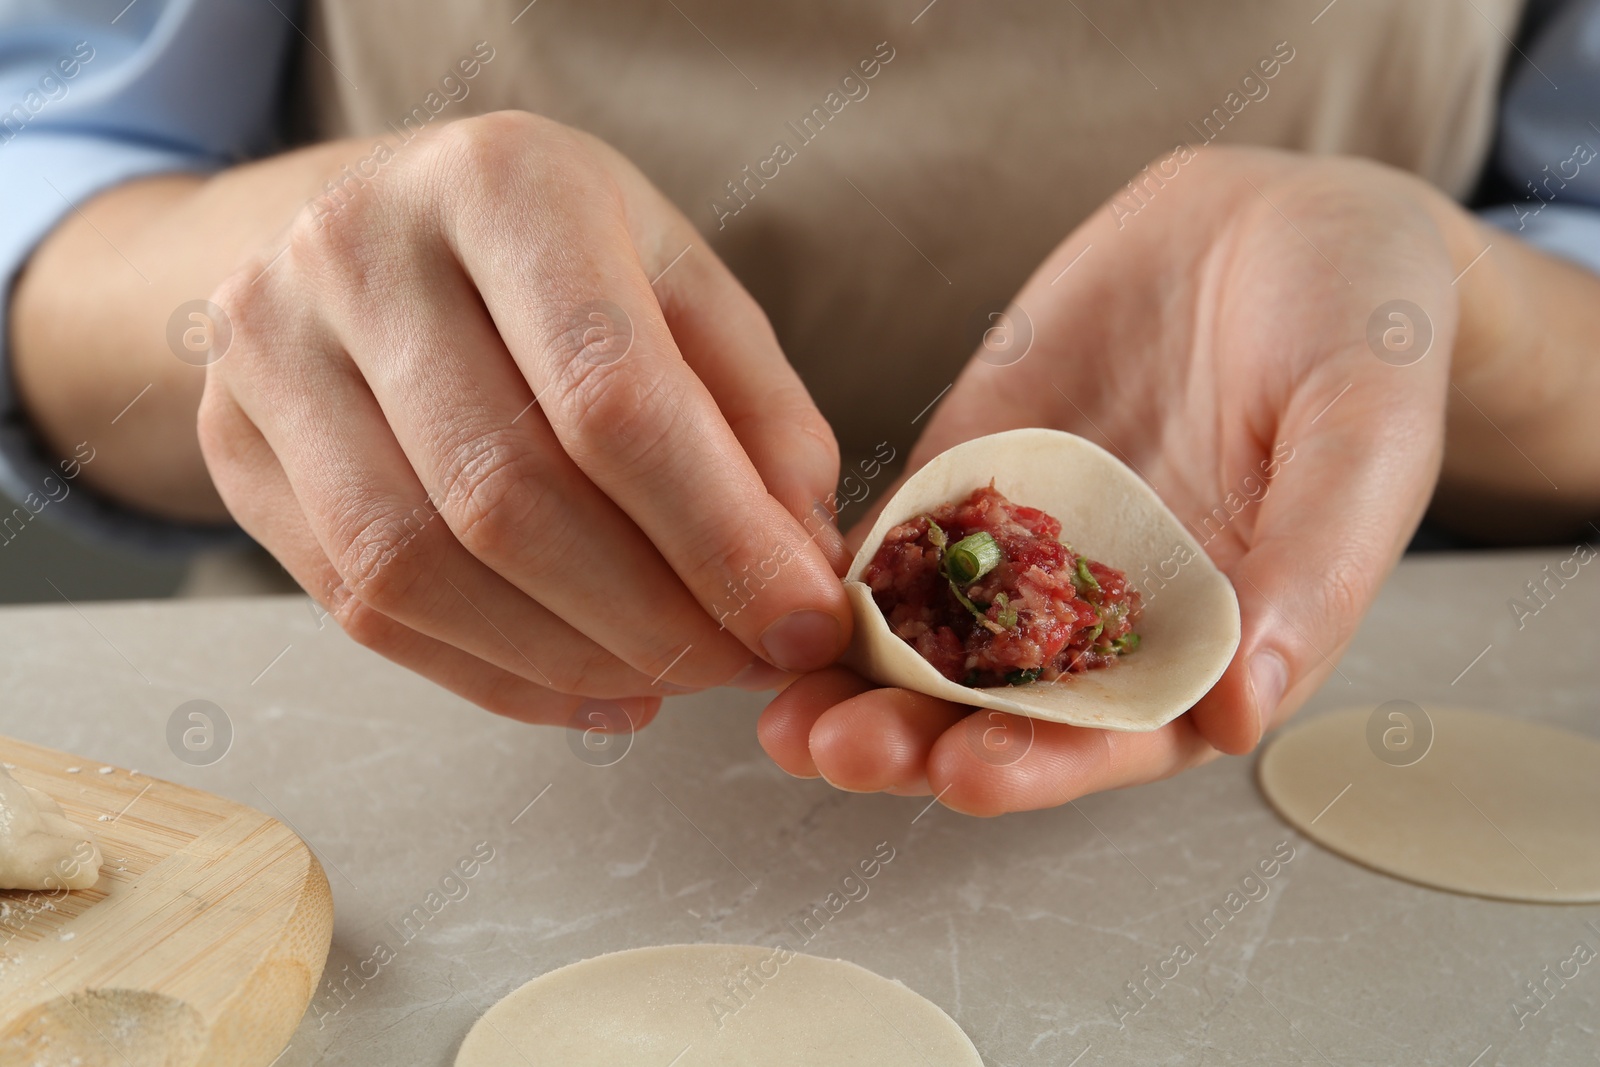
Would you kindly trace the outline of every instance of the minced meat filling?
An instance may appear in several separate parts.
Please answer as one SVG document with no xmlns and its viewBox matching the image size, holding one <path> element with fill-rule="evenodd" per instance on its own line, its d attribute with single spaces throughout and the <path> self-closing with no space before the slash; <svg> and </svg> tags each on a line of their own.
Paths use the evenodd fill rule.
<svg viewBox="0 0 1600 1067">
<path fill-rule="evenodd" d="M 894 633 L 907 642 L 948 679 L 974 688 L 1012 685 L 1107 666 L 1137 646 L 1140 597 L 1120 571 L 1080 555 L 1059 540 L 1061 522 L 1039 510 L 1010 503 L 991 483 L 958 502 L 945 505 L 893 527 L 862 575 Z"/>
</svg>

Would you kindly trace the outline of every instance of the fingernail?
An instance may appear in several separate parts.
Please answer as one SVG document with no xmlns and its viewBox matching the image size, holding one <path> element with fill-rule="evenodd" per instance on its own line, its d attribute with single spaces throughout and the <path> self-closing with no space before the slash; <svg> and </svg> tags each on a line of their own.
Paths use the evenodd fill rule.
<svg viewBox="0 0 1600 1067">
<path fill-rule="evenodd" d="M 842 792 L 858 794 L 875 793 L 880 791 L 873 789 L 855 789 L 841 785 L 830 780 L 824 774 L 819 774 L 818 777 L 823 779 L 830 786 Z"/>
<path fill-rule="evenodd" d="M 1283 658 L 1276 652 L 1262 649 L 1251 656 L 1248 674 L 1258 718 L 1258 736 L 1263 733 L 1281 703 L 1287 684 L 1287 667 Z"/>
<path fill-rule="evenodd" d="M 781 669 L 796 673 L 820 669 L 833 661 L 841 650 L 842 632 L 838 622 L 829 614 L 814 609 L 791 612 L 770 625 L 761 636 L 760 644 L 768 660 Z"/>
<path fill-rule="evenodd" d="M 791 674 L 758 659 L 752 661 L 729 681 L 728 685 L 751 691 L 779 690 Z"/>
</svg>

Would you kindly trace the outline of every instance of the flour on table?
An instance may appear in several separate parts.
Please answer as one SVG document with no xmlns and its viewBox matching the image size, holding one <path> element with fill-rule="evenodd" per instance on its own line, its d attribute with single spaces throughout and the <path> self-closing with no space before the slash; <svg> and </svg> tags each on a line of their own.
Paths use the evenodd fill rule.
<svg viewBox="0 0 1600 1067">
<path fill-rule="evenodd" d="M 51 890 L 58 888 L 83 889 L 93 886 L 98 879 L 101 862 L 100 850 L 92 835 L 67 819 L 59 806 L 47 795 L 17 781 L 0 769 L 0 889 Z"/>
</svg>

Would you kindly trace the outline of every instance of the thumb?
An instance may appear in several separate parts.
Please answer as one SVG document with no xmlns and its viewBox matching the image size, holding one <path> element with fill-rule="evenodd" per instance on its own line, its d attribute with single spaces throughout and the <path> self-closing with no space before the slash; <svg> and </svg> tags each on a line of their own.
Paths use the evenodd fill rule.
<svg viewBox="0 0 1600 1067">
<path fill-rule="evenodd" d="M 1246 550 L 1227 571 L 1239 599 L 1242 641 L 1222 678 L 1189 714 L 1210 745 L 1231 755 L 1251 751 L 1265 731 L 1285 719 L 1337 670 L 1338 660 L 1420 520 L 1437 476 L 1442 455 L 1445 376 L 1437 370 L 1379 365 L 1362 368 L 1346 389 L 1332 376 L 1319 375 L 1327 385 L 1301 390 L 1280 430 L 1272 457 L 1278 467 L 1245 538 Z"/>
</svg>

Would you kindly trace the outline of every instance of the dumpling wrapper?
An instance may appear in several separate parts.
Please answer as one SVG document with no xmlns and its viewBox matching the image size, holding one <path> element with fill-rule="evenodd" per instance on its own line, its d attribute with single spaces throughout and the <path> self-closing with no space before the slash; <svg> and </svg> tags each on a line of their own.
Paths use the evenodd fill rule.
<svg viewBox="0 0 1600 1067">
<path fill-rule="evenodd" d="M 1433 888 L 1503 900 L 1543 903 L 1595 903 L 1600 896 L 1600 740 L 1511 715 L 1440 706 L 1412 707 L 1422 723 L 1383 714 L 1388 705 L 1333 711 L 1296 724 L 1273 737 L 1259 757 L 1256 780 L 1269 803 L 1292 828 L 1334 852 L 1377 871 Z M 1417 754 L 1393 762 L 1378 753 L 1394 728 L 1404 728 L 1418 744 Z"/>
<path fill-rule="evenodd" d="M 36 890 L 87 889 L 97 883 L 102 859 L 94 836 L 70 821 L 53 799 L 43 792 L 18 782 L 0 767 L 0 889 Z"/>
<path fill-rule="evenodd" d="M 1217 682 L 1229 664 L 1240 640 L 1240 618 L 1234 589 L 1181 522 L 1135 472 L 1096 444 L 1063 431 L 1029 428 L 1003 432 L 965 442 L 941 454 L 911 476 L 887 503 L 846 573 L 845 587 L 854 611 L 855 633 L 843 662 L 871 681 L 969 705 L 1079 726 L 1136 732 L 1154 731 L 1189 709 Z M 948 680 L 891 629 L 861 577 L 891 527 L 971 493 L 990 482 L 1013 503 L 1044 511 L 1062 522 L 1061 538 L 1080 553 L 1123 572 L 1144 597 L 1137 650 L 1108 667 L 1074 674 L 1054 682 L 1038 681 L 1010 687 L 972 688 Z"/>
<path fill-rule="evenodd" d="M 940 1008 L 903 984 L 851 963 L 797 953 L 785 946 L 683 944 L 630 949 L 580 961 L 536 977 L 492 1006 L 467 1033 L 453 1067 L 983 1067 L 983 1061 L 964 1031 Z"/>
</svg>

